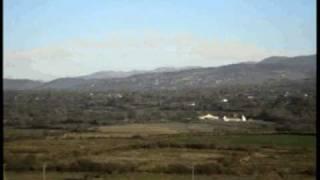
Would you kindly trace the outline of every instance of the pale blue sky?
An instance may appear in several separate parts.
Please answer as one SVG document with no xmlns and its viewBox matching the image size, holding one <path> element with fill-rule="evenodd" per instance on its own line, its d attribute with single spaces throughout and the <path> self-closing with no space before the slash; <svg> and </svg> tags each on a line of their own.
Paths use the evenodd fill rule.
<svg viewBox="0 0 320 180">
<path fill-rule="evenodd" d="M 48 80 L 55 77 L 76 76 L 102 70 L 117 70 L 150 69 L 162 66 L 187 66 L 191 65 L 204 66 L 216 66 L 234 62 L 258 60 L 269 56 L 278 55 L 293 56 L 316 53 L 316 0 L 89 0 L 4 0 L 4 55 L 5 66 L 4 77 L 42 79 Z"/>
</svg>

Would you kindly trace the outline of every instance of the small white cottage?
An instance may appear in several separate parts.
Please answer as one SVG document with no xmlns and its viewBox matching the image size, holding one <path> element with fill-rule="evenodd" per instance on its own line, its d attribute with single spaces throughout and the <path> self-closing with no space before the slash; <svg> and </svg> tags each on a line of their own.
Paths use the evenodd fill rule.
<svg viewBox="0 0 320 180">
<path fill-rule="evenodd" d="M 242 122 L 240 121 L 245 122 L 247 121 L 247 120 L 245 116 L 243 115 L 242 114 L 241 118 L 229 118 L 225 116 L 223 117 L 223 121 L 228 122 Z"/>
<path fill-rule="evenodd" d="M 216 116 L 210 114 L 206 114 L 208 115 L 199 116 L 198 118 L 201 120 L 206 120 L 204 119 L 213 120 L 219 120 L 219 118 L 220 117 Z"/>
</svg>

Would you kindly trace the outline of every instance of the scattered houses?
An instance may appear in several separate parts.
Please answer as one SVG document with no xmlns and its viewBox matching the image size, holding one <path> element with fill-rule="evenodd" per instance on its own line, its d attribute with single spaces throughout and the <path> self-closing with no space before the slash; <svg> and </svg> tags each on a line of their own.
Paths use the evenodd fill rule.
<svg viewBox="0 0 320 180">
<path fill-rule="evenodd" d="M 246 122 L 247 120 L 247 118 L 243 115 L 241 115 L 241 118 L 235 117 L 231 117 L 223 116 L 222 120 L 225 122 Z M 215 116 L 211 114 L 207 114 L 205 115 L 204 115 L 197 117 L 201 120 L 218 120 L 220 119 L 219 116 Z"/>
<path fill-rule="evenodd" d="M 110 98 L 121 98 L 124 96 L 120 93 L 109 93 L 107 96 Z"/>
<path fill-rule="evenodd" d="M 122 98 L 124 96 L 122 94 L 118 93 L 114 96 L 117 98 Z"/>
</svg>

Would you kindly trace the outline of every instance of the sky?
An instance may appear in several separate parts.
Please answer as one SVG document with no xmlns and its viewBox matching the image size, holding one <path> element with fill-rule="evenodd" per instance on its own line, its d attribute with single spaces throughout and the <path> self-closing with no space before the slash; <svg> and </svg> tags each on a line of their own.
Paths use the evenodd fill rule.
<svg viewBox="0 0 320 180">
<path fill-rule="evenodd" d="M 4 78 L 10 78 L 42 80 L 47 81 L 57 78 L 79 76 L 101 71 L 111 70 L 115 71 L 148 70 L 160 67 L 175 67 L 196 66 L 209 67 L 249 61 L 258 61 L 270 56 L 292 56 L 316 54 L 316 0 L 89 0 L 4 0 L 4 56 Z"/>
</svg>

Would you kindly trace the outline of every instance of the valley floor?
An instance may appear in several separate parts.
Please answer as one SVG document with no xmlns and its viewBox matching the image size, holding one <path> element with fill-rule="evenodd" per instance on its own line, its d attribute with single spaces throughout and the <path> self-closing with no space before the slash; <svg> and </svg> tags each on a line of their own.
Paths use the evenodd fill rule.
<svg viewBox="0 0 320 180">
<path fill-rule="evenodd" d="M 191 179 L 193 169 L 196 179 L 315 179 L 315 135 L 272 134 L 272 128 L 258 126 L 254 124 L 239 124 L 207 123 L 198 123 L 162 123 L 117 125 L 91 128 L 83 132 L 71 132 L 66 130 L 40 129 L 21 129 L 5 128 L 4 153 L 4 162 L 6 166 L 6 178 L 10 180 L 16 179 L 35 180 L 42 178 L 42 164 L 47 163 L 47 180 L 86 179 L 128 179 Z M 233 131 L 223 131 L 216 133 L 216 128 L 225 126 L 235 127 Z M 250 134 L 245 132 L 249 129 L 257 129 Z"/>
</svg>

